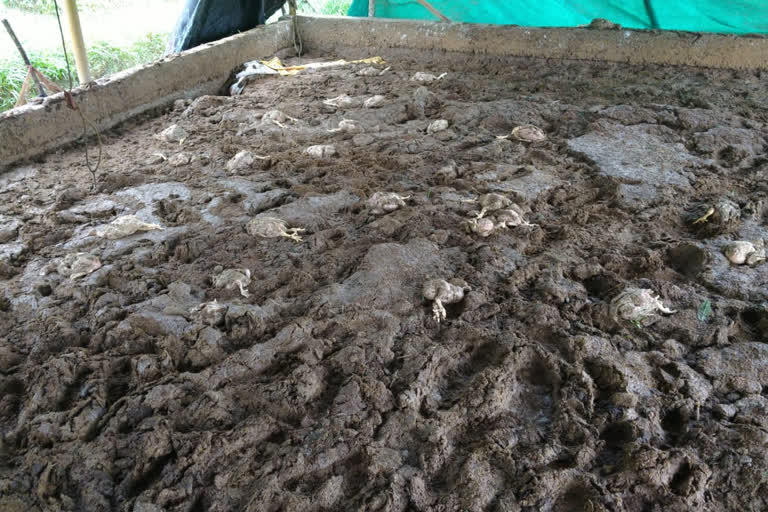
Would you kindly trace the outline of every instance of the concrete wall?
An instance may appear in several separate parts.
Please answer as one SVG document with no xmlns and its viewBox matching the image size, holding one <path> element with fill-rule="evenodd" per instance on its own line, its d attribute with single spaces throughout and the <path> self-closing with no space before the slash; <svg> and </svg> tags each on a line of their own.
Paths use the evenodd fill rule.
<svg viewBox="0 0 768 512">
<path fill-rule="evenodd" d="M 218 92 L 234 68 L 246 61 L 270 56 L 280 49 L 290 46 L 290 25 L 285 21 L 246 32 L 166 58 L 149 65 L 125 71 L 74 89 L 73 96 L 89 120 L 101 130 L 108 129 L 128 119 L 151 109 L 167 105 L 180 98 L 190 98 Z M 83 133 L 82 121 L 78 114 L 67 107 L 62 93 L 49 97 L 40 105 L 27 105 L 0 115 L 0 170 L 18 161 L 36 156 L 78 139 Z"/>
<path fill-rule="evenodd" d="M 768 39 L 763 38 L 645 31 L 545 28 L 437 23 L 405 20 L 299 16 L 299 27 L 305 49 L 311 51 L 359 52 L 367 48 L 370 54 L 412 50 L 452 52 L 501 56 L 518 56 L 624 62 L 632 64 L 662 64 L 741 69 L 759 69 L 768 67 Z M 220 89 L 234 68 L 246 61 L 267 56 L 292 45 L 290 21 L 284 20 L 167 58 L 153 64 L 121 73 L 74 90 L 76 100 L 91 121 L 102 130 L 110 128 L 132 117 L 180 98 L 214 93 Z M 82 122 L 78 115 L 66 107 L 62 93 L 48 98 L 40 105 L 29 105 L 0 115 L 0 170 L 21 160 L 28 159 L 77 140 L 82 135 Z"/>
<path fill-rule="evenodd" d="M 403 49 L 438 50 L 475 54 L 621 62 L 632 64 L 661 64 L 733 69 L 768 69 L 768 38 L 694 33 L 631 30 L 627 29 L 547 28 L 469 24 L 458 24 L 401 20 L 330 17 L 300 17 L 300 32 L 306 47 L 316 50 L 336 50 L 343 47 L 358 48 L 362 47 Z"/>
</svg>

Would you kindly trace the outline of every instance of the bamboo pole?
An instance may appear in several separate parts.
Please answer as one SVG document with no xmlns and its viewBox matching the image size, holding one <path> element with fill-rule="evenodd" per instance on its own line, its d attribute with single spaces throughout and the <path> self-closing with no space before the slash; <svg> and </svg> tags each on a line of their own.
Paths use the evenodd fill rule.
<svg viewBox="0 0 768 512">
<path fill-rule="evenodd" d="M 426 0 L 415 0 L 443 22 L 450 22 L 451 20 L 444 15 Z"/>
<path fill-rule="evenodd" d="M 2 22 L 11 38 L 16 46 L 24 62 L 28 68 L 28 74 L 31 74 L 37 86 L 40 97 L 46 97 L 46 94 L 42 84 L 36 74 L 30 73 L 29 68 L 31 63 L 24 49 L 10 25 L 7 19 L 3 19 Z"/>
<path fill-rule="evenodd" d="M 82 85 L 92 80 L 87 58 L 85 46 L 78 11 L 77 12 L 76 0 L 64 0 L 64 7 L 70 38 L 73 48 L 74 56 L 79 80 Z"/>
<path fill-rule="evenodd" d="M 312 11 L 316 14 L 321 14 L 322 10 L 320 7 L 314 4 L 313 0 L 306 0 L 306 2 L 309 6 Z"/>
</svg>

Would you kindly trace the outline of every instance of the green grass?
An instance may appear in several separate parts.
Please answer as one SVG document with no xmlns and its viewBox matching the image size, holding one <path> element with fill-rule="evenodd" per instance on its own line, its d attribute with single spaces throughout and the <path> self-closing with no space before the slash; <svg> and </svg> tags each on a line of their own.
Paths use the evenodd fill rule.
<svg viewBox="0 0 768 512">
<path fill-rule="evenodd" d="M 95 78 L 100 77 L 138 65 L 148 63 L 161 57 L 165 51 L 168 34 L 149 34 L 125 49 L 105 42 L 98 42 L 90 46 L 88 50 L 88 58 L 92 73 Z"/>
<path fill-rule="evenodd" d="M 0 61 L 0 111 L 8 110 L 13 107 L 16 102 L 25 78 L 27 70 L 20 58 L 12 61 Z M 50 79 L 62 85 L 68 82 L 65 62 L 62 54 L 58 55 L 52 54 L 48 55 L 32 54 L 29 58 L 33 66 Z M 35 87 L 31 93 L 31 98 L 38 93 Z"/>
<path fill-rule="evenodd" d="M 334 15 L 345 16 L 347 13 L 352 2 L 348 0 L 328 0 L 321 9 L 321 14 L 326 15 Z"/>
<path fill-rule="evenodd" d="M 128 47 L 118 47 L 106 42 L 97 42 L 88 47 L 88 58 L 93 78 L 97 78 L 155 60 L 161 57 L 165 50 L 167 35 L 159 34 L 150 34 Z M 26 69 L 20 58 L 0 61 L 0 111 L 4 111 L 13 107 L 16 102 L 26 74 Z M 66 88 L 69 84 L 67 76 L 66 65 L 63 53 L 47 52 L 43 53 L 33 53 L 29 55 L 31 63 L 47 77 Z M 70 54 L 70 66 L 72 70 L 73 85 L 78 85 L 74 60 Z M 31 97 L 37 95 L 36 88 L 31 93 Z"/>
<path fill-rule="evenodd" d="M 305 0 L 299 0 L 297 3 L 298 12 L 315 13 L 315 9 L 311 6 L 319 7 L 319 14 L 326 15 L 338 15 L 342 16 L 346 15 L 351 4 L 351 0 L 314 0 L 311 5 Z"/>
</svg>

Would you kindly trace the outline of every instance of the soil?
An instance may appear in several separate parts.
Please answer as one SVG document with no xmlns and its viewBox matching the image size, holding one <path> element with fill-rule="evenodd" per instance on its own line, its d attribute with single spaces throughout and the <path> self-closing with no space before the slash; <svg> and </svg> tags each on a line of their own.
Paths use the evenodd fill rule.
<svg viewBox="0 0 768 512">
<path fill-rule="evenodd" d="M 94 191 L 80 147 L 62 150 L 0 176 L 0 390 L 0 511 L 80 510 L 163 511 L 743 511 L 768 510 L 768 265 L 735 266 L 722 255 L 728 240 L 760 241 L 765 235 L 768 161 L 765 157 L 768 89 L 759 73 L 531 60 L 400 54 L 386 56 L 391 69 L 382 76 L 358 76 L 358 64 L 255 81 L 238 97 L 200 97 L 105 133 L 105 156 Z M 485 239 L 465 229 L 477 196 L 498 192 L 519 204 L 531 225 L 498 230 Z M 674 312 L 651 323 L 624 321 L 611 315 L 611 300 L 627 288 L 647 288 Z M 464 281 L 468 290 L 438 324 L 421 292 L 424 281 L 433 278 Z M 109 241 L 92 235 L 94 229 L 128 213 L 164 228 Z M 301 241 L 249 235 L 245 225 L 256 216 L 275 217 L 304 230 Z M 77 251 L 99 257 L 102 267 L 75 281 L 55 270 L 61 258 Z M 740 208 L 735 221 L 694 223 L 710 206 L 728 198 Z M 377 190 L 410 196 L 398 210 L 376 214 L 365 203 Z M 322 101 L 342 94 L 358 99 L 385 95 L 381 108 L 332 109 Z M 549 139 L 536 145 L 498 137 L 525 123 L 541 127 Z M 213 279 L 226 269 L 250 270 L 245 298 L 237 287 L 213 287 Z M 174 123 L 189 134 L 182 144 L 155 137 Z M 334 145 L 336 154 L 313 158 L 303 150 L 320 143 Z M 295 118 L 279 125 L 259 120 L 271 108 Z M 428 85 L 409 80 L 418 71 L 448 75 Z M 344 118 L 358 121 L 359 132 L 329 132 Z M 429 134 L 426 127 L 437 118 L 449 121 L 448 129 Z M 264 158 L 242 158 L 228 168 L 227 163 L 242 150 Z M 198 305 L 215 300 L 219 307 L 198 311 Z"/>
</svg>

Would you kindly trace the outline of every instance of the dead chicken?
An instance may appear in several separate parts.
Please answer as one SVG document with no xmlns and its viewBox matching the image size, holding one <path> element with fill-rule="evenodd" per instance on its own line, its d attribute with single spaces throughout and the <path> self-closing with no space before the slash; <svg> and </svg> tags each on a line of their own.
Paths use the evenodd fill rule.
<svg viewBox="0 0 768 512">
<path fill-rule="evenodd" d="M 337 154 L 335 146 L 331 145 L 313 145 L 305 149 L 304 153 L 313 157 L 318 158 L 328 158 Z"/>
<path fill-rule="evenodd" d="M 521 226 L 534 226 L 534 224 L 529 223 L 524 219 L 522 209 L 516 204 L 512 203 L 509 209 L 504 209 L 500 210 L 495 213 L 495 219 L 497 227 L 502 228 L 507 228 Z"/>
<path fill-rule="evenodd" d="M 153 154 L 144 162 L 148 165 L 155 165 L 166 161 L 168 158 L 165 154 L 158 152 Z"/>
<path fill-rule="evenodd" d="M 117 218 L 109 224 L 99 227 L 92 231 L 91 234 L 111 240 L 123 238 L 139 232 L 164 229 L 159 224 L 149 223 L 143 221 L 134 215 L 126 215 Z"/>
<path fill-rule="evenodd" d="M 164 130 L 159 134 L 159 138 L 167 142 L 179 142 L 181 145 L 188 136 L 187 132 L 181 127 L 176 124 L 173 124 Z"/>
<path fill-rule="evenodd" d="M 191 154 L 186 152 L 181 152 L 172 156 L 168 159 L 168 163 L 173 167 L 182 167 L 191 163 L 193 158 Z"/>
<path fill-rule="evenodd" d="M 218 303 L 215 299 L 211 302 L 203 303 L 191 309 L 191 313 L 196 314 L 198 318 L 203 324 L 215 327 L 223 323 L 224 321 L 225 315 L 228 308 L 226 305 Z"/>
<path fill-rule="evenodd" d="M 88 253 L 79 252 L 75 253 L 67 254 L 59 263 L 57 267 L 57 272 L 63 276 L 69 276 L 70 279 L 74 280 L 87 275 L 102 267 L 99 258 Z"/>
<path fill-rule="evenodd" d="M 382 70 L 372 66 L 363 68 L 357 71 L 357 75 L 362 76 L 381 76 L 391 69 L 391 67 L 388 67 Z"/>
<path fill-rule="evenodd" d="M 735 241 L 728 244 L 724 249 L 724 254 L 730 262 L 736 265 L 741 265 L 745 264 L 751 266 L 764 262 L 766 257 L 765 247 L 763 240 L 755 244 L 748 241 Z"/>
<path fill-rule="evenodd" d="M 278 72 L 258 61 L 254 60 L 245 63 L 238 67 L 234 76 L 231 76 L 225 85 L 225 90 L 229 91 L 229 96 L 234 96 L 241 95 L 247 86 L 258 78 L 270 75 L 276 75 Z"/>
<path fill-rule="evenodd" d="M 385 96 L 381 95 L 374 95 L 364 101 L 363 106 L 365 109 L 377 108 L 383 105 L 386 101 Z"/>
<path fill-rule="evenodd" d="M 244 150 L 239 152 L 232 158 L 228 161 L 226 165 L 227 169 L 231 172 L 248 169 L 252 166 L 254 162 L 254 158 L 253 154 L 249 151 Z"/>
<path fill-rule="evenodd" d="M 487 237 L 492 234 L 497 226 L 494 223 L 490 218 L 472 218 L 474 219 L 469 219 L 464 222 L 464 226 L 468 232 L 477 234 L 482 237 Z"/>
<path fill-rule="evenodd" d="M 339 123 L 337 128 L 328 130 L 329 133 L 337 133 L 341 132 L 350 133 L 359 133 L 363 131 L 362 128 L 358 122 L 354 120 L 342 119 Z"/>
<path fill-rule="evenodd" d="M 512 204 L 512 201 L 503 195 L 495 193 L 489 193 L 481 196 L 475 200 L 467 200 L 466 202 L 478 203 L 481 207 L 481 211 L 475 215 L 479 219 L 483 218 L 487 212 L 499 210 L 507 208 Z"/>
<path fill-rule="evenodd" d="M 376 192 L 368 199 L 367 204 L 371 209 L 371 213 L 378 215 L 396 210 L 401 207 L 405 206 L 405 200 L 410 199 L 410 196 L 401 196 L 392 192 Z"/>
<path fill-rule="evenodd" d="M 322 102 L 324 103 L 322 104 L 340 109 L 348 108 L 352 108 L 358 106 L 359 101 L 353 98 L 346 94 L 342 94 L 334 98 L 328 99 Z"/>
<path fill-rule="evenodd" d="M 449 125 L 448 121 L 444 119 L 439 119 L 430 123 L 426 130 L 429 135 L 448 129 Z"/>
<path fill-rule="evenodd" d="M 653 295 L 653 291 L 649 289 L 631 288 L 627 288 L 618 295 L 611 301 L 610 308 L 611 315 L 616 321 L 627 320 L 636 323 L 644 327 L 654 323 L 658 318 L 657 311 L 666 314 L 674 314 L 676 311 L 666 308 L 663 304 L 660 298 Z"/>
<path fill-rule="evenodd" d="M 496 138 L 503 139 L 511 138 L 522 142 L 533 143 L 545 141 L 548 138 L 543 130 L 533 125 L 522 125 L 514 128 L 509 136 L 500 136 Z"/>
<path fill-rule="evenodd" d="M 258 236 L 268 238 L 286 237 L 301 243 L 302 239 L 298 233 L 304 232 L 306 229 L 298 228 L 287 228 L 286 222 L 278 218 L 264 216 L 266 217 L 257 217 L 248 222 L 246 229 L 249 234 L 253 236 Z"/>
<path fill-rule="evenodd" d="M 720 231 L 732 226 L 741 218 L 741 212 L 739 206 L 735 203 L 727 199 L 722 199 L 715 204 L 708 207 L 705 214 L 693 221 L 693 225 L 702 225 L 707 224 L 713 229 Z"/>
<path fill-rule="evenodd" d="M 356 74 L 360 76 L 378 76 L 379 72 L 380 72 L 377 68 L 370 66 L 358 70 Z"/>
<path fill-rule="evenodd" d="M 249 269 L 237 268 L 239 269 L 226 269 L 213 279 L 213 286 L 216 288 L 223 288 L 227 290 L 231 290 L 238 288 L 242 296 L 247 298 L 249 295 L 247 288 L 251 281 L 251 273 Z"/>
<path fill-rule="evenodd" d="M 437 76 L 433 74 L 424 72 L 417 72 L 412 76 L 411 81 L 421 82 L 426 83 L 431 83 L 440 80 L 448 75 L 445 72 Z"/>
<path fill-rule="evenodd" d="M 457 303 L 463 300 L 464 296 L 470 289 L 463 280 L 454 279 L 449 282 L 442 279 L 430 279 L 424 283 L 422 290 L 422 294 L 425 299 L 434 302 L 433 307 L 433 317 L 438 323 L 446 318 L 447 314 L 444 305 L 449 304 Z"/>
<path fill-rule="evenodd" d="M 279 110 L 267 110 L 262 116 L 262 123 L 271 123 L 276 125 L 282 128 L 286 128 L 285 123 L 289 120 L 293 122 L 298 120 L 285 114 Z"/>
</svg>

